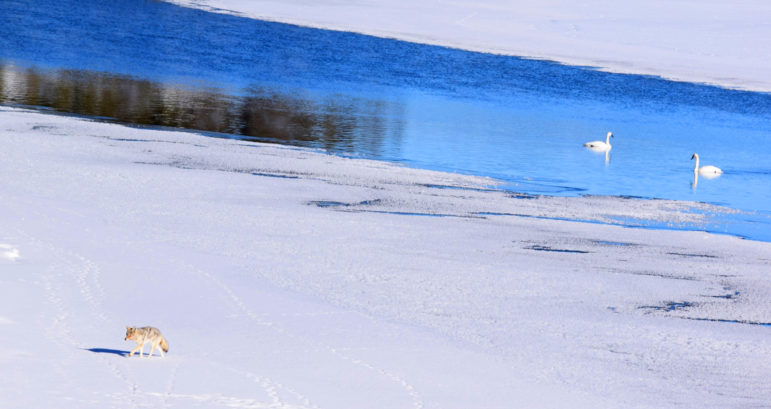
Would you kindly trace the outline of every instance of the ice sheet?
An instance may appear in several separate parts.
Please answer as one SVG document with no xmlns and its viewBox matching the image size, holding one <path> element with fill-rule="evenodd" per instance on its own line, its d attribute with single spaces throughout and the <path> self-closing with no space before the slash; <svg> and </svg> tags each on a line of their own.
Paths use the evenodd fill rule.
<svg viewBox="0 0 771 409">
<path fill-rule="evenodd" d="M 0 382 L 4 407 L 95 407 L 448 408 L 575 407 L 579 408 L 728 407 L 762 406 L 771 400 L 768 327 L 771 305 L 768 300 L 771 244 L 697 232 L 637 229 L 595 222 L 559 221 L 559 217 L 601 222 L 613 214 L 682 222 L 693 217 L 689 203 L 615 198 L 555 198 L 520 196 L 491 188 L 494 180 L 413 169 L 385 163 L 342 158 L 304 149 L 206 137 L 184 132 L 144 129 L 0 107 L 0 250 L 16 250 L 19 257 L 0 257 L 0 360 L 7 375 Z M 124 325 L 152 325 L 160 328 L 171 344 L 166 358 L 137 359 L 124 356 L 135 345 L 123 339 Z"/>
</svg>

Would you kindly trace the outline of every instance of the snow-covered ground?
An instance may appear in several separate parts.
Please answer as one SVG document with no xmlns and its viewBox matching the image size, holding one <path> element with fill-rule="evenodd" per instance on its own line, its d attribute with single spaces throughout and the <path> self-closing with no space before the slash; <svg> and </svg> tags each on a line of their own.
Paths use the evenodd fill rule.
<svg viewBox="0 0 771 409">
<path fill-rule="evenodd" d="M 0 386 L 2 408 L 389 408 L 738 408 L 767 406 L 771 400 L 771 343 L 767 323 L 771 321 L 771 243 L 693 232 L 625 228 L 604 223 L 559 220 L 613 221 L 611 216 L 647 218 L 661 222 L 699 222 L 691 207 L 704 214 L 721 209 L 679 202 L 610 198 L 523 197 L 489 188 L 493 180 L 407 168 L 379 162 L 341 158 L 303 149 L 205 137 L 190 133 L 144 129 L 0 107 L 0 360 L 3 370 Z M 170 342 L 165 359 L 125 357 L 134 344 L 123 339 L 125 325 L 157 325 Z"/>
<path fill-rule="evenodd" d="M 169 0 L 181 5 L 300 25 L 356 32 L 423 43 L 443 45 L 472 50 L 552 60 L 568 64 L 591 66 L 614 72 L 656 75 L 670 79 L 714 84 L 734 88 L 771 92 L 771 77 L 767 74 L 771 61 L 771 2 L 760 0 L 735 2 L 716 0 L 656 0 L 640 2 L 601 0 L 578 1 L 548 0 L 534 2 L 499 0 L 470 1 L 466 0 L 432 0 L 428 1 L 396 0 L 381 1 L 373 0 L 352 1 L 322 0 Z"/>
</svg>

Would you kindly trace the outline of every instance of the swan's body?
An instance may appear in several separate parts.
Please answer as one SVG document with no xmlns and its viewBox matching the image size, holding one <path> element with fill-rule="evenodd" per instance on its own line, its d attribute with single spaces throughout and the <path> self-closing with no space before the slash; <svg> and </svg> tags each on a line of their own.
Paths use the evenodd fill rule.
<svg viewBox="0 0 771 409">
<path fill-rule="evenodd" d="M 596 151 L 608 151 L 612 148 L 610 142 L 610 138 L 613 137 L 612 132 L 608 132 L 606 136 L 605 142 L 599 141 L 593 141 L 585 143 L 583 146 Z"/>
<path fill-rule="evenodd" d="M 694 157 L 696 160 L 694 168 L 694 173 L 708 178 L 712 177 L 716 177 L 722 174 L 724 172 L 720 168 L 710 165 L 699 167 L 699 157 L 697 153 L 694 153 L 691 158 L 693 161 Z"/>
</svg>

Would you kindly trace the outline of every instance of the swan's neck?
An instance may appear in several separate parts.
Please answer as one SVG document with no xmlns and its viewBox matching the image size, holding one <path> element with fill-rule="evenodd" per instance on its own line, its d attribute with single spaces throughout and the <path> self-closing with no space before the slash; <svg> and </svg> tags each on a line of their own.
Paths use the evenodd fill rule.
<svg viewBox="0 0 771 409">
<path fill-rule="evenodd" d="M 698 172 L 699 168 L 699 157 L 697 156 L 695 156 L 695 164 L 694 171 L 695 173 Z"/>
<path fill-rule="evenodd" d="M 609 147 L 610 145 L 610 139 L 611 135 L 609 134 L 607 134 L 606 137 L 606 143 Z"/>
</svg>

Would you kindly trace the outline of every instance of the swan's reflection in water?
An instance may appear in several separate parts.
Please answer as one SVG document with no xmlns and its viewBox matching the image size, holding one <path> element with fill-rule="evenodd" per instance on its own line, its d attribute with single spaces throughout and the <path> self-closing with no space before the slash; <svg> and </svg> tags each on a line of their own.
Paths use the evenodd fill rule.
<svg viewBox="0 0 771 409">
<path fill-rule="evenodd" d="M 601 146 L 589 146 L 585 144 L 586 149 L 596 154 L 603 154 L 605 163 L 607 166 L 610 162 L 610 153 L 611 149 L 609 147 Z"/>
<path fill-rule="evenodd" d="M 693 178 L 691 183 L 691 187 L 694 192 L 697 188 L 698 182 L 700 176 L 704 178 L 705 179 L 714 179 L 719 177 L 722 173 L 710 173 L 706 172 L 704 173 L 698 172 L 694 170 L 693 174 Z"/>
</svg>

